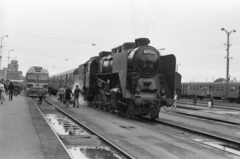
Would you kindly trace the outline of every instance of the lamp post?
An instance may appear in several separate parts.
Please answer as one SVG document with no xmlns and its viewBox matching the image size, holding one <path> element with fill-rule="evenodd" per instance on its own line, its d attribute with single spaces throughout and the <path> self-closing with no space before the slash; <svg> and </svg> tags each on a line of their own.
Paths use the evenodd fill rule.
<svg viewBox="0 0 240 159">
<path fill-rule="evenodd" d="M 13 49 L 12 49 L 8 51 L 8 64 L 9 64 L 10 52 L 15 50 Z"/>
<path fill-rule="evenodd" d="M 233 30 L 229 32 L 225 29 L 223 27 L 221 30 L 226 32 L 227 36 L 227 45 L 226 43 L 227 47 L 227 53 L 226 60 L 227 64 L 226 68 L 227 66 L 226 73 L 226 82 L 225 97 L 225 103 L 227 101 L 228 95 L 228 90 L 229 76 L 229 46 L 230 48 L 229 39 L 230 35 L 232 32 L 236 32 L 236 30 Z"/>
<path fill-rule="evenodd" d="M 164 48 L 159 48 L 158 50 L 160 54 L 161 55 L 162 55 L 161 51 L 166 49 Z"/>
<path fill-rule="evenodd" d="M 182 64 L 177 64 L 176 67 L 176 72 L 178 72 L 178 66 Z"/>
<path fill-rule="evenodd" d="M 1 38 L 0 51 L 0 68 L 1 70 L 2 62 L 2 50 L 3 46 L 2 43 L 4 38 L 9 36 L 7 35 L 6 35 L 2 37 Z"/>
</svg>

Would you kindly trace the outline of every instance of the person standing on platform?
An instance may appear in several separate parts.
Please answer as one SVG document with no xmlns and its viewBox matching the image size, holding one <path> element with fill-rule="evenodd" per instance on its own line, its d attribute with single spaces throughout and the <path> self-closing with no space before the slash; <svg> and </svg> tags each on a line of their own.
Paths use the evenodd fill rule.
<svg viewBox="0 0 240 159">
<path fill-rule="evenodd" d="M 67 108 L 70 103 L 71 99 L 71 94 L 73 97 L 72 89 L 71 91 L 70 87 L 67 87 L 66 91 L 65 89 L 65 106 L 66 104 Z"/>
<path fill-rule="evenodd" d="M 63 87 L 59 87 L 58 94 L 59 99 L 60 103 L 63 103 L 65 91 L 65 88 Z"/>
<path fill-rule="evenodd" d="M 74 91 L 74 96 L 76 106 L 77 104 L 77 109 L 79 106 L 79 95 L 80 93 L 83 94 L 82 92 L 78 87 L 78 85 L 76 85 L 76 87 Z"/>
<path fill-rule="evenodd" d="M 0 81 L 0 94 L 1 104 L 3 104 L 3 96 L 4 90 L 4 86 L 2 81 Z"/>
<path fill-rule="evenodd" d="M 10 82 L 9 89 L 9 101 L 12 100 L 13 96 L 14 86 L 12 82 Z"/>
<path fill-rule="evenodd" d="M 14 87 L 14 96 L 17 96 L 18 94 L 19 89 L 18 88 L 18 84 L 15 84 Z"/>
<path fill-rule="evenodd" d="M 210 98 L 209 96 L 211 104 L 210 110 L 212 108 L 214 108 L 213 93 L 211 91 L 210 93 Z"/>
<path fill-rule="evenodd" d="M 193 105 L 196 105 L 197 101 L 197 95 L 196 90 L 193 95 Z"/>
<path fill-rule="evenodd" d="M 161 90 L 158 90 L 156 95 L 157 95 L 158 100 L 159 98 L 159 105 L 161 109 L 161 105 L 165 110 L 166 111 L 168 112 L 166 105 L 166 93 L 164 89 L 165 88 L 161 88 Z"/>
<path fill-rule="evenodd" d="M 44 94 L 42 89 L 39 89 L 38 92 L 38 99 L 39 97 L 38 104 L 41 105 L 42 103 L 43 98 L 43 94 Z"/>
<path fill-rule="evenodd" d="M 173 102 L 172 109 L 175 108 L 176 109 L 177 94 L 175 90 L 174 92 L 174 97 Z"/>
<path fill-rule="evenodd" d="M 48 90 L 49 96 L 51 96 L 51 93 L 52 89 L 51 85 L 49 85 Z"/>
</svg>

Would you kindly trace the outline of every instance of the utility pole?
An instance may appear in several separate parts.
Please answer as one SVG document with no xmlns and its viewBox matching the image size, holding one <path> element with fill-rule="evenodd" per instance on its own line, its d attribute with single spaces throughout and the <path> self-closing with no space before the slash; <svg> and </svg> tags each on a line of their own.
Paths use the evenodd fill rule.
<svg viewBox="0 0 240 159">
<path fill-rule="evenodd" d="M 2 50 L 3 46 L 2 43 L 4 38 L 9 36 L 7 35 L 6 35 L 2 37 L 1 38 L 0 51 L 0 70 L 2 66 Z"/>
<path fill-rule="evenodd" d="M 227 64 L 226 69 L 227 67 L 226 74 L 226 82 L 225 97 L 225 102 L 227 102 L 228 94 L 228 90 L 229 90 L 228 86 L 229 82 L 229 46 L 230 48 L 229 39 L 230 35 L 232 32 L 236 32 L 236 30 L 233 30 L 229 32 L 225 29 L 223 27 L 221 30 L 226 32 L 227 36 L 227 57 L 225 57 L 227 62 Z"/>
</svg>

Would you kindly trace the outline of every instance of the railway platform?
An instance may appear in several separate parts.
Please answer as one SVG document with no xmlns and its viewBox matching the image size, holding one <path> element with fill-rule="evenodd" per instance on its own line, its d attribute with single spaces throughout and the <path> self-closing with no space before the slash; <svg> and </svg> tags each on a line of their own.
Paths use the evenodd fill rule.
<svg viewBox="0 0 240 159">
<path fill-rule="evenodd" d="M 8 101 L 8 96 L 6 96 L 6 101 L 2 104 L 0 104 L 0 158 L 9 159 L 16 159 L 14 158 L 23 159 L 35 159 L 58 158 L 69 158 L 67 153 L 66 153 L 49 126 L 41 115 L 36 106 L 33 102 L 31 98 L 26 97 L 23 95 L 19 95 L 16 97 L 14 96 L 12 101 Z"/>
</svg>

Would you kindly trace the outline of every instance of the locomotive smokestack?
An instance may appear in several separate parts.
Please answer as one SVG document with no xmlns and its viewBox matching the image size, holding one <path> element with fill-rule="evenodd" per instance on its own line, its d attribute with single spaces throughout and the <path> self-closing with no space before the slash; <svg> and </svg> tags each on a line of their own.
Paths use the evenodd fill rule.
<svg viewBox="0 0 240 159">
<path fill-rule="evenodd" d="M 135 40 L 135 43 L 136 47 L 143 46 L 147 46 L 150 42 L 151 41 L 147 38 L 139 38 Z"/>
<path fill-rule="evenodd" d="M 122 51 L 129 50 L 129 49 L 133 49 L 135 47 L 135 43 L 133 42 L 126 42 L 128 43 L 123 43 L 122 47 Z"/>
</svg>

